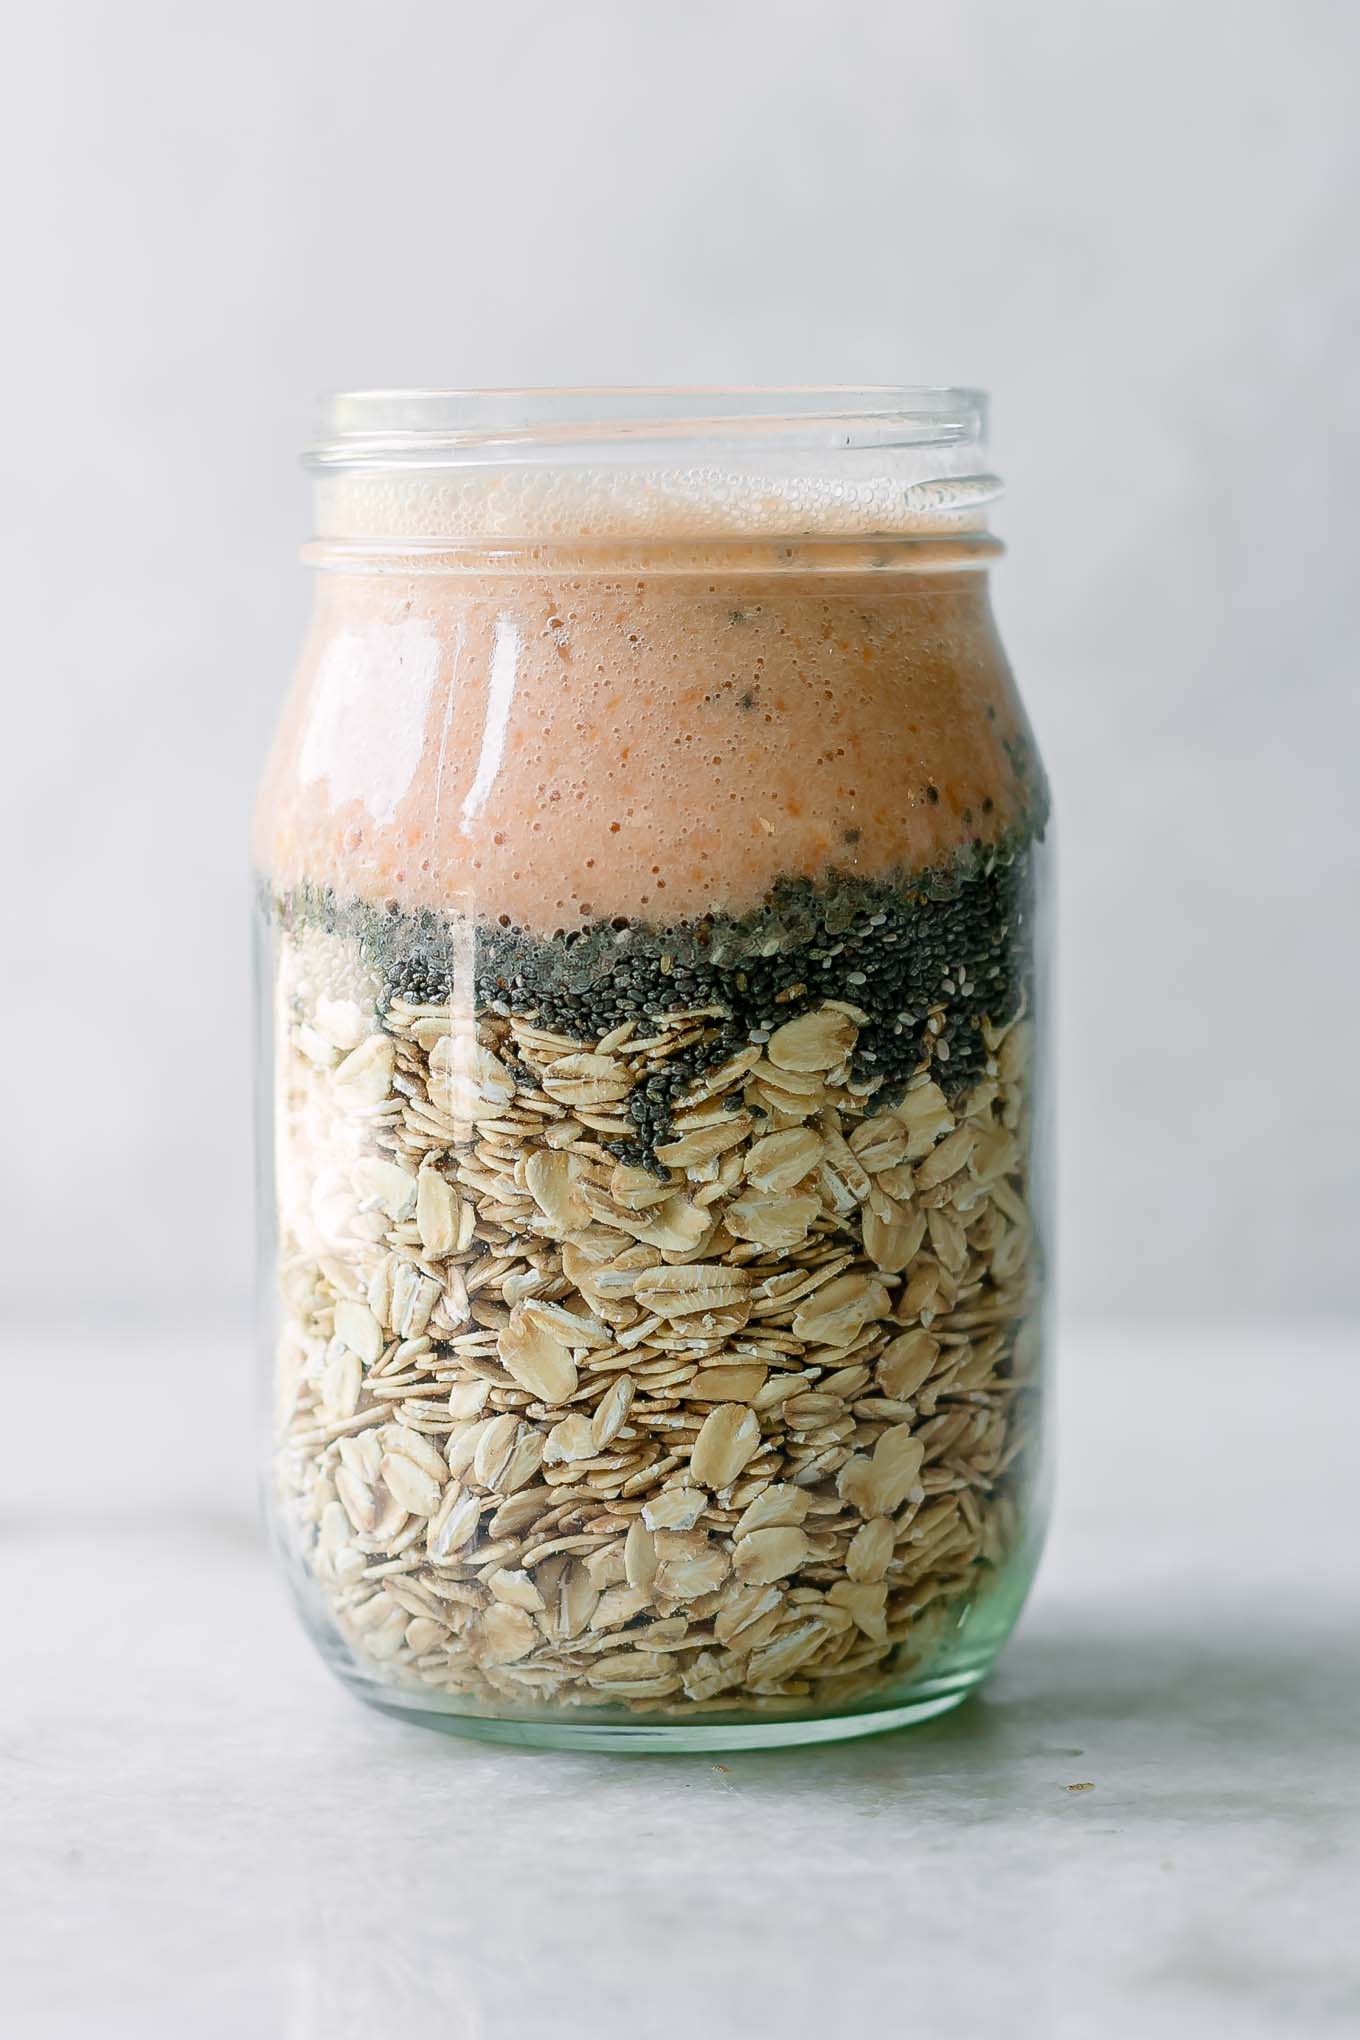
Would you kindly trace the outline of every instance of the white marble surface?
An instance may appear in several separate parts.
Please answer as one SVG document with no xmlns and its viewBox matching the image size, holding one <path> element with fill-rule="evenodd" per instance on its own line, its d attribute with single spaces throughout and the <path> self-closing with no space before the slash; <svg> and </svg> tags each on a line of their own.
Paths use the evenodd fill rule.
<svg viewBox="0 0 1360 2040">
<path fill-rule="evenodd" d="M 1124 2040 L 1353 2035 L 1360 2026 L 1359 1575 L 1355 1512 L 1360 1352 L 1341 1334 L 1070 1336 L 1063 1357 L 1061 1498 L 1050 1553 L 1030 1610 L 985 1696 L 924 1730 L 816 1751 L 712 1759 L 533 1755 L 460 1743 L 369 1714 L 329 1682 L 269 1574 L 252 1517 L 249 1366 L 242 1339 L 199 1343 L 37 1329 L 13 1343 L 0 1523 L 5 1556 L 0 1762 L 4 1793 L 0 2029 L 17 2040 L 358 2040 L 586 2040 L 907 2035 Z"/>
</svg>

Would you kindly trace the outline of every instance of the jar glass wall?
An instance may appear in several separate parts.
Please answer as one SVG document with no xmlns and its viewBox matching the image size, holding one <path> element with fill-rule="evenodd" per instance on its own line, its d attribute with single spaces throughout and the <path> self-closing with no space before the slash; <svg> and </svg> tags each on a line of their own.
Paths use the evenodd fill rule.
<svg viewBox="0 0 1360 2040">
<path fill-rule="evenodd" d="M 292 1586 L 329 1663 L 365 1698 L 440 1726 L 509 1740 L 642 1747 L 743 1745 L 855 1734 L 940 1712 L 982 1678 L 1018 1614 L 1042 1538 L 1041 1319 L 1047 1236 L 1042 1061 L 1046 790 L 989 611 L 981 405 L 964 392 L 814 392 L 380 396 L 340 400 L 318 472 L 317 607 L 262 787 L 255 838 L 261 969 L 271 1516 Z"/>
</svg>

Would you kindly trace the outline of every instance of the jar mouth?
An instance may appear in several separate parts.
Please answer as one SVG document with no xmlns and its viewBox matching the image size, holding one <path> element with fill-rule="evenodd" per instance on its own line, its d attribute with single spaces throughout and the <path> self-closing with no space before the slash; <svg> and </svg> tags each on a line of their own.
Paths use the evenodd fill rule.
<svg viewBox="0 0 1360 2040">
<path fill-rule="evenodd" d="M 303 460 L 317 484 L 318 534 L 323 540 L 497 543 L 607 543 L 621 540 L 902 538 L 981 530 L 1000 485 L 985 461 L 987 406 L 983 392 L 960 387 L 803 385 L 776 387 L 625 387 L 453 390 L 361 390 L 332 397 Z"/>
<path fill-rule="evenodd" d="M 609 449 L 619 457 L 650 442 L 787 446 L 835 451 L 865 447 L 954 447 L 985 442 L 986 393 L 964 387 L 895 385 L 873 386 L 791 385 L 787 386 L 616 386 L 466 389 L 378 389 L 338 393 L 322 409 L 317 436 L 304 454 L 304 464 L 314 472 L 342 466 L 486 463 L 549 452 L 562 459 L 574 448 L 585 459 Z"/>
</svg>

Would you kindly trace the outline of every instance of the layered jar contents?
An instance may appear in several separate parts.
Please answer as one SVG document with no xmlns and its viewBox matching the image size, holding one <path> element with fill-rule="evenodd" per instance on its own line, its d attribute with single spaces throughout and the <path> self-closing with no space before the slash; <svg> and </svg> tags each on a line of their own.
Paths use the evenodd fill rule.
<svg viewBox="0 0 1360 2040">
<path fill-rule="evenodd" d="M 646 571 L 343 574 L 329 582 L 266 783 L 256 846 L 272 957 L 279 1290 L 275 1510 L 307 1604 L 350 1676 L 405 1705 L 475 1715 L 624 1720 L 824 1715 L 888 1706 L 991 1655 L 1014 1614 L 1032 1560 L 1040 1253 L 1032 1189 L 1035 862 L 1044 790 L 976 574 L 867 556 L 831 575 L 784 552 L 759 572 L 652 562 Z"/>
</svg>

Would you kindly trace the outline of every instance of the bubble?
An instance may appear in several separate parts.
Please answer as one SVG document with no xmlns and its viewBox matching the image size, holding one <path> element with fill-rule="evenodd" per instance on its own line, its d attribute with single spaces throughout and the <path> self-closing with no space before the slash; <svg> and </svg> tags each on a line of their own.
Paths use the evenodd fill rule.
<svg viewBox="0 0 1360 2040">
<path fill-rule="evenodd" d="M 744 465 L 606 466 L 508 468 L 494 463 L 436 474 L 397 469 L 378 474 L 342 471 L 319 478 L 320 528 L 335 536 L 421 537 L 532 544 L 634 538 L 674 540 L 699 536 L 872 536 L 980 528 L 997 484 L 979 471 L 978 448 L 966 439 L 929 445 L 805 447 L 784 454 L 756 447 Z M 563 618 L 555 612 L 547 628 L 560 629 Z"/>
</svg>

